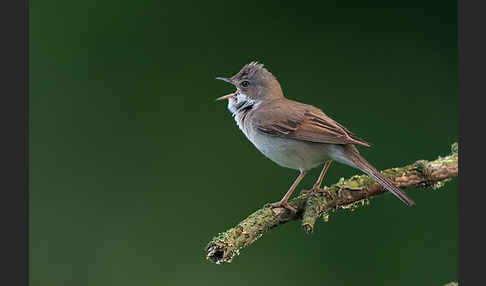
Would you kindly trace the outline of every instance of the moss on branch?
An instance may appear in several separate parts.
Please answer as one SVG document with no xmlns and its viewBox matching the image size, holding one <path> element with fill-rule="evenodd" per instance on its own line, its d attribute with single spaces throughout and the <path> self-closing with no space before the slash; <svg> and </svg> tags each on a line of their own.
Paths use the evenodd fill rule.
<svg viewBox="0 0 486 286">
<path fill-rule="evenodd" d="M 218 264 L 231 261 L 235 256 L 239 255 L 241 249 L 252 244 L 266 232 L 271 229 L 292 220 L 302 219 L 302 228 L 309 234 L 313 231 L 316 220 L 321 216 L 328 220 L 330 212 L 339 209 L 354 209 L 369 202 L 369 198 L 382 194 L 386 192 L 382 186 L 366 175 L 356 175 L 348 179 L 341 178 L 337 183 L 329 187 L 323 187 L 327 192 L 304 193 L 289 201 L 290 205 L 297 209 L 297 214 L 292 214 L 289 210 L 282 208 L 264 208 L 257 210 L 237 225 L 213 238 L 207 245 L 205 249 L 207 258 Z M 458 144 L 454 143 L 451 147 L 451 152 L 448 156 L 440 157 L 433 161 L 420 160 L 410 165 L 385 170 L 381 173 L 393 180 L 397 186 L 403 189 L 413 186 L 417 186 L 426 189 L 437 189 L 443 186 L 445 182 L 458 175 Z"/>
</svg>

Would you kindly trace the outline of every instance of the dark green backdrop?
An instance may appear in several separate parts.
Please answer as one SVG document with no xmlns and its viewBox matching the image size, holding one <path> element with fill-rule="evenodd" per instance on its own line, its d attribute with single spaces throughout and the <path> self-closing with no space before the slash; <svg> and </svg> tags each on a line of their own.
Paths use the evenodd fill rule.
<svg viewBox="0 0 486 286">
<path fill-rule="evenodd" d="M 360 285 L 442 285 L 458 278 L 457 217 L 457 178 L 438 191 L 409 191 L 417 206 L 407 209 L 394 196 L 386 195 L 372 200 L 370 205 L 351 214 L 343 212 L 333 215 L 328 223 L 319 223 L 313 236 L 306 236 L 295 221 L 272 231 L 228 265 L 215 265 L 205 259 L 204 247 L 213 235 L 230 227 L 265 203 L 279 200 L 296 176 L 296 171 L 281 168 L 262 156 L 239 131 L 223 103 L 215 103 L 213 99 L 233 90 L 229 85 L 213 79 L 217 76 L 231 76 L 252 59 L 263 62 L 279 79 L 287 97 L 315 105 L 357 134 L 373 143 L 372 148 L 360 148 L 363 155 L 380 170 L 448 153 L 450 144 L 457 140 L 457 46 L 456 1 L 322 1 L 318 3 L 287 1 L 47 1 L 31 1 L 30 18 L 31 134 L 31 285 Z M 327 184 L 359 172 L 334 163 L 326 178 Z M 320 170 L 314 169 L 300 187 L 310 187 Z"/>
</svg>

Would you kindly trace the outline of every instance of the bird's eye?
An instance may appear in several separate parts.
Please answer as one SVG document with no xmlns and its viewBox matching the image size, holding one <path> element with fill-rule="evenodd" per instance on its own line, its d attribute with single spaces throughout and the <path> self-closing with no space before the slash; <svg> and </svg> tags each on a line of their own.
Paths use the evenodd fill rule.
<svg viewBox="0 0 486 286">
<path fill-rule="evenodd" d="M 248 82 L 250 81 L 245 81 L 247 80 L 241 82 L 241 84 L 242 87 L 248 87 L 250 83 Z"/>
</svg>

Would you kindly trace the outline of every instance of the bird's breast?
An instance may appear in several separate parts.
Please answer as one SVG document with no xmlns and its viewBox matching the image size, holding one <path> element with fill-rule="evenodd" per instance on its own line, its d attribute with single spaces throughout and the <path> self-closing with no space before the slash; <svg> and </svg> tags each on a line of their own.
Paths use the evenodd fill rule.
<svg viewBox="0 0 486 286">
<path fill-rule="evenodd" d="M 330 144 L 322 144 L 297 140 L 288 138 L 273 136 L 263 133 L 256 129 L 246 117 L 237 124 L 246 136 L 261 153 L 274 162 L 281 166 L 298 170 L 308 170 L 317 166 L 330 159 L 328 155 L 330 146 Z"/>
</svg>

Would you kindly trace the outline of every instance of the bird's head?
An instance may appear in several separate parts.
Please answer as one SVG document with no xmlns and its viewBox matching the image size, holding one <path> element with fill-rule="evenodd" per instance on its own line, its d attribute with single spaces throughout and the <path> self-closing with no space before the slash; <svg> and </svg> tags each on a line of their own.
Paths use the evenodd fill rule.
<svg viewBox="0 0 486 286">
<path fill-rule="evenodd" d="M 273 74 L 268 71 L 262 64 L 255 62 L 251 62 L 243 67 L 237 74 L 229 78 L 217 77 L 216 79 L 225 81 L 235 86 L 237 90 L 233 93 L 220 97 L 217 100 L 229 99 L 228 108 L 233 112 L 239 110 L 250 102 L 253 104 L 274 99 L 284 97 L 279 83 Z"/>
</svg>

